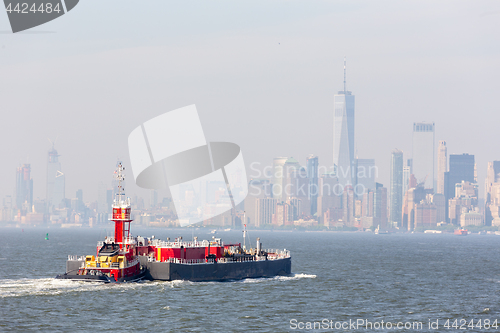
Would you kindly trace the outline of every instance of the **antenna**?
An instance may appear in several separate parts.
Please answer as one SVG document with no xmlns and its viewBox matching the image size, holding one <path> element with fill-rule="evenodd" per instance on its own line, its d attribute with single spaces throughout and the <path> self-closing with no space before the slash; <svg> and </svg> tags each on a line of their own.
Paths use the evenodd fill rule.
<svg viewBox="0 0 500 333">
<path fill-rule="evenodd" d="M 344 55 L 344 95 L 346 92 L 346 58 Z"/>
<path fill-rule="evenodd" d="M 122 164 L 123 163 L 119 162 L 117 168 L 117 169 L 115 172 L 115 177 L 118 181 L 118 191 L 117 195 L 118 197 L 118 201 L 120 204 L 122 200 L 122 196 L 124 195 L 123 189 L 122 182 L 125 179 L 123 173 L 122 173 L 125 169 Z"/>
<path fill-rule="evenodd" d="M 244 224 L 243 236 L 244 240 L 243 245 L 243 250 L 246 250 L 246 232 L 247 234 L 246 228 L 246 224 Z"/>
</svg>

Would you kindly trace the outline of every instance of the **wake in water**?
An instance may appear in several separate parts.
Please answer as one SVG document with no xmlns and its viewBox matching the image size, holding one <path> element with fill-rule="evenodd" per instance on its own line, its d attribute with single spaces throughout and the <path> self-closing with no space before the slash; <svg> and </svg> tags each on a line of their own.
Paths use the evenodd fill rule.
<svg viewBox="0 0 500 333">
<path fill-rule="evenodd" d="M 297 280 L 305 278 L 316 278 L 317 276 L 312 274 L 296 273 L 292 273 L 291 275 L 285 276 L 278 276 L 267 278 L 264 277 L 260 278 L 248 278 L 239 280 L 217 281 L 213 281 L 195 282 L 183 280 L 164 281 L 160 281 L 144 282 L 150 285 L 159 285 L 168 286 L 172 288 L 179 287 L 186 285 L 192 285 L 213 284 L 236 283 L 257 283 L 279 281 L 286 281 Z"/>
<path fill-rule="evenodd" d="M 202 285 L 213 284 L 215 285 L 229 283 L 260 283 L 265 282 L 284 281 L 288 281 L 297 280 L 305 278 L 316 278 L 317 276 L 312 274 L 296 273 L 292 273 L 291 275 L 285 276 L 278 276 L 267 278 L 264 277 L 260 278 L 248 278 L 239 280 L 217 281 L 212 281 L 196 282 L 184 280 L 162 281 L 140 281 L 150 286 L 158 286 L 174 288 L 177 287 L 182 287 L 188 285 Z"/>
<path fill-rule="evenodd" d="M 127 289 L 134 289 L 146 287 L 167 287 L 174 288 L 188 285 L 205 284 L 218 284 L 227 282 L 195 282 L 179 280 L 169 281 L 143 281 L 136 283 L 105 284 L 94 282 L 75 281 L 50 278 L 42 279 L 10 279 L 0 280 L 0 298 L 40 295 L 58 295 L 63 293 L 107 290 L 111 288 L 118 288 L 123 291 Z M 292 274 L 288 276 L 278 276 L 271 278 L 252 278 L 234 281 L 237 283 L 256 283 L 280 281 L 288 281 L 297 280 L 305 278 L 316 278 L 316 275 L 299 273 L 300 274 Z"/>
<path fill-rule="evenodd" d="M 317 276 L 312 274 L 296 273 L 292 273 L 291 275 L 285 276 L 277 276 L 270 278 L 253 278 L 245 279 L 238 282 L 245 283 L 254 283 L 270 281 L 286 281 L 297 280 L 305 278 L 316 278 Z"/>
<path fill-rule="evenodd" d="M 98 282 L 79 281 L 49 278 L 43 278 L 41 279 L 10 279 L 0 280 L 0 298 L 40 295 L 56 295 L 73 292 L 102 291 L 112 289 L 118 289 L 123 292 L 127 290 L 154 287 L 160 287 L 163 289 L 166 287 L 172 288 L 185 285 L 195 284 L 196 282 L 178 280 L 170 281 L 143 281 L 128 283 L 114 283 L 106 284 Z"/>
<path fill-rule="evenodd" d="M 291 280 L 295 280 L 305 278 L 316 278 L 317 276 L 313 274 L 309 274 L 299 273 L 298 274 L 294 273 L 292 275 L 288 276 L 278 276 L 273 279 L 283 280 L 281 281 Z"/>
<path fill-rule="evenodd" d="M 140 288 L 147 285 L 146 284 L 138 283 L 105 284 L 96 282 L 75 281 L 51 278 L 44 278 L 40 279 L 12 279 L 0 280 L 0 298 L 9 297 L 14 297 L 40 295 L 57 295 L 72 292 L 80 292 L 93 291 L 108 290 L 112 288 L 127 289 L 133 289 Z"/>
<path fill-rule="evenodd" d="M 88 283 L 65 280 L 61 280 L 52 278 L 46 278 L 44 279 L 22 279 L 14 280 L 12 279 L 0 280 L 0 298 L 7 297 L 13 297 L 33 295 L 56 295 L 67 292 L 93 290 L 103 286 L 95 283 Z"/>
<path fill-rule="evenodd" d="M 214 284 L 235 283 L 260 283 L 265 282 L 284 281 L 288 281 L 301 279 L 306 278 L 316 278 L 316 275 L 311 274 L 295 273 L 290 274 L 292 275 L 284 276 L 278 276 L 267 278 L 264 277 L 260 278 L 249 278 L 238 280 L 231 280 L 220 282 L 222 281 L 215 281 L 195 282 L 182 280 L 166 281 L 161 281 L 147 282 L 150 283 L 157 283 L 167 285 L 173 288 L 176 287 L 186 285 Z"/>
</svg>

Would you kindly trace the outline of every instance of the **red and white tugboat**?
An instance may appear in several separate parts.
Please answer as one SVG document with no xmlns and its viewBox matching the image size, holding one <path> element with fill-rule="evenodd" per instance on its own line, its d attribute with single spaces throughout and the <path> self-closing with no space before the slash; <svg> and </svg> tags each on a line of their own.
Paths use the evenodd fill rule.
<svg viewBox="0 0 500 333">
<path fill-rule="evenodd" d="M 108 237 L 103 241 L 98 242 L 97 247 L 97 255 L 77 256 L 69 256 L 66 266 L 66 273 L 55 277 L 61 279 L 102 282 L 106 283 L 115 282 L 130 282 L 139 280 L 143 278 L 145 274 L 145 270 L 141 269 L 141 265 L 136 253 L 136 247 L 137 239 L 130 236 L 130 223 L 132 222 L 131 215 L 130 198 L 126 198 L 123 190 L 122 183 L 124 179 L 123 173 L 124 168 L 120 162 L 115 172 L 118 183 L 118 191 L 112 207 L 112 217 L 110 220 L 115 223 L 115 230 L 114 237 Z"/>
</svg>

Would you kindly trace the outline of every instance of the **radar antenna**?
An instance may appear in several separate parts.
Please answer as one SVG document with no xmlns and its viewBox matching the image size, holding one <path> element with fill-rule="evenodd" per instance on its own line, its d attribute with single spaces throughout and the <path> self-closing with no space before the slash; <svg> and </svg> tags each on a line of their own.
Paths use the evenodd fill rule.
<svg viewBox="0 0 500 333">
<path fill-rule="evenodd" d="M 118 186 L 117 201 L 120 202 L 123 200 L 124 191 L 122 183 L 125 179 L 125 174 L 124 176 L 123 172 L 125 169 L 122 164 L 123 163 L 119 162 L 117 168 L 117 169 L 115 172 L 115 177 L 118 181 Z"/>
</svg>

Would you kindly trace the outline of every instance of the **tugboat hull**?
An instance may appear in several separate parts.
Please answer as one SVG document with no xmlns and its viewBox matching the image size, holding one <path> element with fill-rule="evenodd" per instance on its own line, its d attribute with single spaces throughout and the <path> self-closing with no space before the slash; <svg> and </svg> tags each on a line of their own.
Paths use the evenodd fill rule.
<svg viewBox="0 0 500 333">
<path fill-rule="evenodd" d="M 91 282 L 111 283 L 134 282 L 142 280 L 146 275 L 147 272 L 144 269 L 139 275 L 121 278 L 116 280 L 105 275 L 85 275 L 69 274 L 67 273 L 56 276 L 56 279 L 65 279 L 78 281 Z"/>
<path fill-rule="evenodd" d="M 106 276 L 86 275 L 81 275 L 69 274 L 65 273 L 65 274 L 58 275 L 54 278 L 59 279 L 65 279 L 78 281 L 93 282 L 110 283 L 115 281 Z"/>
</svg>

